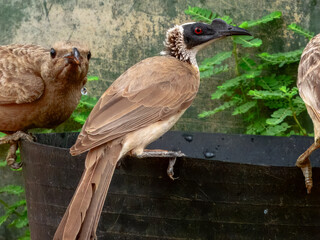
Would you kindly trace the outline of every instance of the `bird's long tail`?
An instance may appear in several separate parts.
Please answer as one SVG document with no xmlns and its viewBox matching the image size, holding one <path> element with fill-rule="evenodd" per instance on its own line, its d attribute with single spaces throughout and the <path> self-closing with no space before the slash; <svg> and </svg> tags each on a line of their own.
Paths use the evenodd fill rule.
<svg viewBox="0 0 320 240">
<path fill-rule="evenodd" d="M 95 238 L 95 232 L 98 224 L 102 209 L 107 193 L 117 162 L 120 157 L 122 146 L 120 143 L 111 142 L 90 150 L 87 155 L 85 163 L 85 170 L 82 176 L 75 193 L 58 227 L 54 236 L 54 240 L 73 240 L 77 239 L 82 240 L 86 240 Z"/>
</svg>

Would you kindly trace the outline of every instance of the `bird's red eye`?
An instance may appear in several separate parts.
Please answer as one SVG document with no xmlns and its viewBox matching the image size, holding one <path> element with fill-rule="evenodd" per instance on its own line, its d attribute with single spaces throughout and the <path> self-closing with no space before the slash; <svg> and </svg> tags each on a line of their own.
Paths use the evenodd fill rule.
<svg viewBox="0 0 320 240">
<path fill-rule="evenodd" d="M 196 27 L 194 31 L 197 35 L 198 33 L 198 35 L 203 33 L 202 29 L 200 27 Z"/>
</svg>

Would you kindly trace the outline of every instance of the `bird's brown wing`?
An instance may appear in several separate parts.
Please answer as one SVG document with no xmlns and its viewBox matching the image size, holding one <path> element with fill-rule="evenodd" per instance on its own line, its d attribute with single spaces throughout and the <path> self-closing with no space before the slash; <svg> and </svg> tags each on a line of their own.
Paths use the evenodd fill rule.
<svg viewBox="0 0 320 240">
<path fill-rule="evenodd" d="M 0 79 L 0 104 L 11 104 L 15 103 L 16 104 L 27 103 L 32 102 L 37 99 L 43 94 L 44 90 L 44 84 L 43 80 L 39 77 L 32 75 L 26 74 L 22 76 L 2 76 Z M 0 69 L 0 74 L 3 73 Z"/>
<path fill-rule="evenodd" d="M 16 104 L 27 103 L 32 102 L 37 99 L 43 94 L 44 90 L 44 83 L 42 79 L 39 74 L 37 74 L 29 67 L 32 62 L 32 56 L 42 54 L 44 51 L 44 49 L 38 46 L 32 45 L 9 45 L 7 46 L 1 46 L 0 49 L 0 104 Z"/>
<path fill-rule="evenodd" d="M 320 122 L 320 60 L 319 62 L 320 54 L 320 35 L 318 35 L 309 42 L 302 55 L 301 58 L 298 71 L 298 80 L 297 84 L 301 98 L 303 99 L 306 104 L 310 106 L 319 120 Z"/>
<path fill-rule="evenodd" d="M 199 76 L 197 71 L 190 64 L 182 62 L 172 57 L 154 57 L 143 60 L 129 69 L 117 79 L 101 97 L 88 118 L 75 144 L 70 150 L 73 155 L 79 154 L 104 143 L 125 135 L 125 134 L 147 126 L 158 121 L 163 120 L 189 107 L 196 95 L 199 85 Z"/>
</svg>

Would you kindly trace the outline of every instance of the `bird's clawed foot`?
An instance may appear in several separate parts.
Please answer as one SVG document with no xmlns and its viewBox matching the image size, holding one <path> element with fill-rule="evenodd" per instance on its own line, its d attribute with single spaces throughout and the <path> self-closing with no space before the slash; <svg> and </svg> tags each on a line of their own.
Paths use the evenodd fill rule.
<svg viewBox="0 0 320 240">
<path fill-rule="evenodd" d="M 182 157 L 187 156 L 180 151 L 174 151 L 156 150 L 144 150 L 141 154 L 137 155 L 135 155 L 139 158 L 155 157 L 162 158 L 169 158 L 169 162 L 167 170 L 167 174 L 171 180 L 173 180 L 178 179 L 173 177 L 174 176 L 174 172 L 173 170 L 176 160 L 177 157 Z"/>
<path fill-rule="evenodd" d="M 18 146 L 17 142 L 12 142 L 9 148 L 9 150 L 6 159 L 7 165 L 11 167 L 13 169 L 20 169 L 22 166 L 22 162 L 16 162 L 17 156 L 16 157 L 16 152 L 18 148 Z"/>
<path fill-rule="evenodd" d="M 22 139 L 25 140 L 29 141 L 33 141 L 36 139 L 30 134 L 26 133 L 22 131 L 18 131 L 12 134 L 9 134 L 1 138 L 0 139 L 0 144 L 6 144 L 14 142 L 16 142 Z"/>
<path fill-rule="evenodd" d="M 176 162 L 176 158 L 171 158 L 173 159 L 169 159 L 169 162 L 167 170 L 167 174 L 169 177 L 170 178 L 173 180 L 175 180 L 179 178 L 177 177 L 175 178 L 174 176 L 173 178 L 174 174 L 173 168 Z"/>
<path fill-rule="evenodd" d="M 307 189 L 307 193 L 310 194 L 313 185 L 312 174 L 312 170 L 311 163 L 309 159 L 309 157 L 304 157 L 304 154 L 302 154 L 298 159 L 296 163 L 296 164 L 302 171 L 305 178 L 305 184 Z"/>
<path fill-rule="evenodd" d="M 26 133 L 21 131 L 19 131 L 12 134 L 4 136 L 5 137 L 0 138 L 0 144 L 10 144 L 10 145 L 6 159 L 7 165 L 11 167 L 13 169 L 20 169 L 22 165 L 22 162 L 16 162 L 17 156 L 16 157 L 16 152 L 18 148 L 18 141 L 22 139 L 25 140 L 30 141 L 34 141 L 34 137 L 29 134 Z"/>
</svg>

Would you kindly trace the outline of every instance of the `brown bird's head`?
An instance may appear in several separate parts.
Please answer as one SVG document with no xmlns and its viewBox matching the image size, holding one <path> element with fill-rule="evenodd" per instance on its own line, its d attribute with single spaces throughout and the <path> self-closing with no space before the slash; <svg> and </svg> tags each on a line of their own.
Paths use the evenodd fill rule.
<svg viewBox="0 0 320 240">
<path fill-rule="evenodd" d="M 65 82 L 79 84 L 79 81 L 83 81 L 82 86 L 86 83 L 86 76 L 88 71 L 89 65 L 89 61 L 91 57 L 91 53 L 87 46 L 78 42 L 65 41 L 61 41 L 54 44 L 45 57 L 45 61 L 41 68 L 42 77 L 56 82 L 60 80 Z"/>
<path fill-rule="evenodd" d="M 207 24 L 199 22 L 186 23 L 182 25 L 176 26 L 172 28 L 167 31 L 166 40 L 164 44 L 166 49 L 160 55 L 170 55 L 177 58 L 182 61 L 188 62 L 196 66 L 197 66 L 195 57 L 197 52 L 201 49 L 209 45 L 213 42 L 220 39 L 224 38 L 228 36 L 237 35 L 251 35 L 247 30 L 234 26 L 228 24 L 224 21 L 220 19 L 214 19 L 211 24 Z"/>
</svg>

